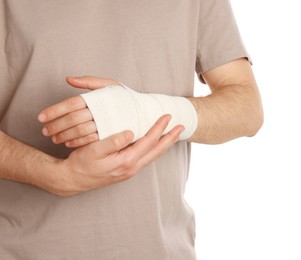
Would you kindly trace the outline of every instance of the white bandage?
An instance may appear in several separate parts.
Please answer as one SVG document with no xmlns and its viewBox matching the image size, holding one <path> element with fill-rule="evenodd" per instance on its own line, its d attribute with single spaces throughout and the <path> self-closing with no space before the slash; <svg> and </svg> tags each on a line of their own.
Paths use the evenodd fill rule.
<svg viewBox="0 0 301 260">
<path fill-rule="evenodd" d="M 139 93 L 131 89 L 120 83 L 122 85 L 112 85 L 93 91 L 81 95 L 84 99 L 91 112 L 97 128 L 99 139 L 101 140 L 111 135 L 127 130 L 131 130 L 134 134 L 134 138 L 133 142 L 146 135 L 147 133 L 160 117 L 166 114 L 170 114 L 172 118 L 164 132 L 164 135 L 177 125 L 183 125 L 185 129 L 180 136 L 180 140 L 187 140 L 196 130 L 198 122 L 197 114 L 193 105 L 186 98 L 180 97 L 169 96 L 161 94 L 149 94 Z"/>
</svg>

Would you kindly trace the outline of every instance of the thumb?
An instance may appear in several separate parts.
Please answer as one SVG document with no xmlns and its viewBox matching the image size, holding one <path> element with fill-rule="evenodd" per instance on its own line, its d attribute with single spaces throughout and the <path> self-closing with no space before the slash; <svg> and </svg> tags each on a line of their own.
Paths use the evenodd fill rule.
<svg viewBox="0 0 301 260">
<path fill-rule="evenodd" d="M 72 86 L 76 88 L 95 90 L 104 87 L 108 85 L 118 85 L 120 84 L 116 81 L 112 79 L 96 77 L 88 76 L 76 77 L 68 76 L 66 79 L 67 83 Z"/>
<path fill-rule="evenodd" d="M 80 151 L 80 150 L 84 153 L 86 158 L 94 158 L 101 159 L 106 157 L 112 153 L 118 152 L 119 151 L 130 145 L 134 138 L 134 136 L 133 132 L 129 130 L 125 130 L 125 131 L 112 135 L 104 139 L 99 141 L 93 142 L 85 146 L 79 148 L 72 152 Z"/>
</svg>

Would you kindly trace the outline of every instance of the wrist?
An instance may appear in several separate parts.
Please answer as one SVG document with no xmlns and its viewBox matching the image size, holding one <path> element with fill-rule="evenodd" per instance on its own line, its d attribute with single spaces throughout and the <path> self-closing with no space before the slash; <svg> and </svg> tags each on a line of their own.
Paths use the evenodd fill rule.
<svg viewBox="0 0 301 260">
<path fill-rule="evenodd" d="M 39 173 L 43 175 L 39 179 L 39 183 L 33 183 L 31 184 L 36 185 L 41 188 L 47 191 L 56 195 L 60 195 L 62 191 L 62 177 L 64 174 L 62 170 L 61 171 L 62 167 L 61 165 L 63 160 L 58 159 L 51 157 L 49 157 L 44 160 L 42 164 L 39 168 L 44 170 Z"/>
<path fill-rule="evenodd" d="M 55 195 L 65 197 L 71 196 L 76 194 L 80 191 L 76 191 L 75 188 L 74 182 L 72 176 L 72 169 L 69 164 L 68 159 L 63 160 L 54 158 L 52 158 L 48 163 L 48 167 L 45 167 L 48 169 L 44 172 L 45 174 L 43 180 L 42 188 Z"/>
<path fill-rule="evenodd" d="M 20 142 L 12 138 L 0 131 L 0 179 L 4 179 L 27 184 L 35 186 L 57 195 L 65 196 L 69 195 L 68 188 L 70 172 L 65 165 L 63 160 L 55 158 L 36 149 Z"/>
</svg>

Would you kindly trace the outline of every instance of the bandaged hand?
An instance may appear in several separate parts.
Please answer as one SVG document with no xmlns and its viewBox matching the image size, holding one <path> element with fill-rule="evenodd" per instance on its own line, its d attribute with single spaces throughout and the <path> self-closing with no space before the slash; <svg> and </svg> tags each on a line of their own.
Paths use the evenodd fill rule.
<svg viewBox="0 0 301 260">
<path fill-rule="evenodd" d="M 39 116 L 39 121 L 47 123 L 43 129 L 44 136 L 52 136 L 53 143 L 64 143 L 69 147 L 78 147 L 94 141 L 104 139 L 114 134 L 127 130 L 131 130 L 134 134 L 133 142 L 146 135 L 159 118 L 166 114 L 170 114 L 172 118 L 168 126 L 165 130 L 163 134 L 167 133 L 173 128 L 178 125 L 183 125 L 185 129 L 180 136 L 180 140 L 186 140 L 195 132 L 197 125 L 197 114 L 192 104 L 186 98 L 169 96 L 160 94 L 150 94 L 140 93 L 133 90 L 122 84 L 112 80 L 108 80 L 101 85 L 95 85 L 95 81 L 77 82 L 72 78 L 67 82 L 75 87 L 87 88 L 93 91 L 81 95 L 64 101 L 46 109 Z"/>
</svg>

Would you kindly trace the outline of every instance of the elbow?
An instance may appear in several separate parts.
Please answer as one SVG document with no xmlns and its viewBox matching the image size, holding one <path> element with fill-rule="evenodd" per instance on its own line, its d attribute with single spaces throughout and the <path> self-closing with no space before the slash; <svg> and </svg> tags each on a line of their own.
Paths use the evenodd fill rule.
<svg viewBox="0 0 301 260">
<path fill-rule="evenodd" d="M 246 136 L 251 137 L 252 137 L 256 135 L 262 127 L 264 122 L 264 114 L 261 105 L 259 109 L 257 109 L 257 112 L 253 112 L 252 119 L 249 123 L 249 134 Z"/>
</svg>

